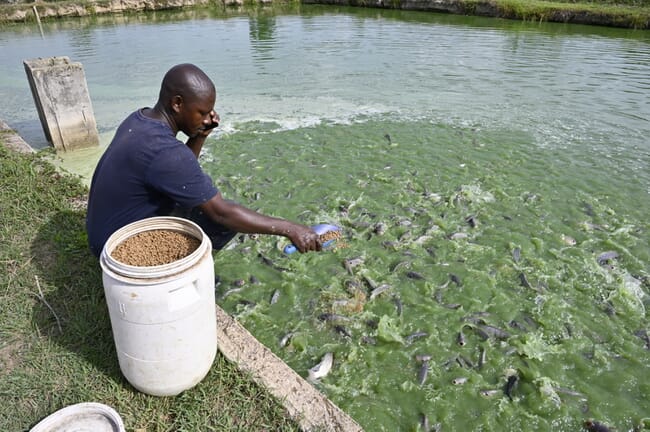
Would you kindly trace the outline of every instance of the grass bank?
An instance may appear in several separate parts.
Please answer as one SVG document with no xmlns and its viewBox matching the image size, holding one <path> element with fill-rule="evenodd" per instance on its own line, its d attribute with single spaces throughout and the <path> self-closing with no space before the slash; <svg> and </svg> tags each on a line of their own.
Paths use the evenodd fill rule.
<svg viewBox="0 0 650 432">
<path fill-rule="evenodd" d="M 0 431 L 25 431 L 52 412 L 71 404 L 90 401 L 103 403 L 115 408 L 122 418 L 128 431 L 299 431 L 298 425 L 291 420 L 278 402 L 230 363 L 219 353 L 209 374 L 199 385 L 176 397 L 161 398 L 144 395 L 132 389 L 120 373 L 111 333 L 98 262 L 88 251 L 84 224 L 86 189 L 78 177 L 62 174 L 40 154 L 21 154 L 6 149 L 0 134 L 0 262 L 3 270 L 0 274 L 0 398 Z"/>
<path fill-rule="evenodd" d="M 551 1 L 523 0 L 492 0 L 498 11 L 496 15 L 504 18 L 533 21 L 541 21 L 575 23 L 629 28 L 646 29 L 650 28 L 650 0 L 595 0 Z M 472 3 L 470 0 L 465 3 Z"/>
<path fill-rule="evenodd" d="M 271 0 L 274 4 L 301 3 L 344 5 L 446 12 L 460 14 L 498 17 L 518 20 L 574 23 L 640 29 L 650 29 L 650 0 L 569 0 L 565 1 L 521 0 L 333 0 Z M 154 0 L 150 1 L 132 0 L 63 0 L 59 1 L 20 2 L 12 4 L 0 4 L 0 23 L 11 21 L 36 21 L 33 9 L 37 10 L 41 19 L 54 19 L 66 16 L 84 16 L 120 12 L 118 13 L 183 8 L 211 5 L 215 7 L 254 5 L 262 0 Z"/>
</svg>

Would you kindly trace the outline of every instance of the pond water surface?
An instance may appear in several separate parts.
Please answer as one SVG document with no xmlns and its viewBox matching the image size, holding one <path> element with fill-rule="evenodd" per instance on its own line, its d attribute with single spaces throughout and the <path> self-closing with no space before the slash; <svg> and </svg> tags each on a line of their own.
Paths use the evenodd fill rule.
<svg viewBox="0 0 650 432">
<path fill-rule="evenodd" d="M 341 225 L 345 237 L 324 253 L 283 255 L 284 240 L 274 237 L 243 236 L 215 257 L 218 302 L 303 377 L 328 351 L 334 354 L 333 370 L 314 384 L 369 431 L 419 431 L 424 420 L 441 430 L 576 431 L 590 418 L 622 431 L 645 425 L 650 413 L 650 348 L 648 315 L 650 280 L 650 32 L 567 25 L 529 23 L 413 12 L 301 6 L 286 10 L 258 10 L 236 13 L 213 10 L 157 13 L 45 23 L 43 36 L 34 25 L 9 25 L 0 30 L 0 116 L 37 148 L 46 147 L 23 69 L 22 59 L 66 55 L 84 65 L 103 148 L 60 156 L 59 164 L 87 178 L 120 121 L 135 108 L 153 105 L 163 73 L 174 63 L 194 62 L 215 79 L 222 125 L 206 146 L 201 162 L 226 196 L 266 213 L 314 224 L 325 222 Z"/>
</svg>

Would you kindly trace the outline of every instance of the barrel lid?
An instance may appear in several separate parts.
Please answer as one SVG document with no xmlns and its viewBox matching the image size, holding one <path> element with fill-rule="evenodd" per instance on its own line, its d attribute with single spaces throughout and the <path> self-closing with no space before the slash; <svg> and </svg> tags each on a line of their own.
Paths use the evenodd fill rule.
<svg viewBox="0 0 650 432">
<path fill-rule="evenodd" d="M 41 421 L 30 430 L 30 432 L 125 432 L 125 430 L 122 419 L 116 411 L 107 405 L 93 402 L 86 402 L 68 406 L 55 412 Z"/>
</svg>

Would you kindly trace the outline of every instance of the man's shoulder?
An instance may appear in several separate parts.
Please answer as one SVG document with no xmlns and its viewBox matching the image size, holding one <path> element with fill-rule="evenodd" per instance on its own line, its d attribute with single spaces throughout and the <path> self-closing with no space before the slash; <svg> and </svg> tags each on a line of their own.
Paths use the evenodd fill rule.
<svg viewBox="0 0 650 432">
<path fill-rule="evenodd" d="M 130 127 L 134 126 L 138 126 L 140 128 L 155 128 L 163 126 L 162 123 L 151 118 L 146 116 L 143 112 L 146 108 L 140 108 L 130 113 L 122 122 L 121 127 L 128 126 Z"/>
<path fill-rule="evenodd" d="M 183 143 L 178 140 L 168 125 L 158 120 L 150 118 L 143 114 L 142 109 L 138 109 L 127 116 L 119 127 L 114 140 L 122 143 L 127 142 L 137 141 L 139 145 L 150 147 L 153 150 L 169 150 L 170 147 L 182 147 Z"/>
</svg>

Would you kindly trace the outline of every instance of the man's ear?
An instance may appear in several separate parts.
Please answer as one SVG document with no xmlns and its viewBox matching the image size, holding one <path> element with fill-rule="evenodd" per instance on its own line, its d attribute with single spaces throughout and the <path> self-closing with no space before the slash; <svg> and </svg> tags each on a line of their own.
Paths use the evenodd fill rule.
<svg viewBox="0 0 650 432">
<path fill-rule="evenodd" d="M 176 95 L 172 97 L 171 102 L 171 106 L 172 110 L 176 113 L 179 113 L 182 108 L 183 100 L 182 96 L 180 95 Z"/>
</svg>

